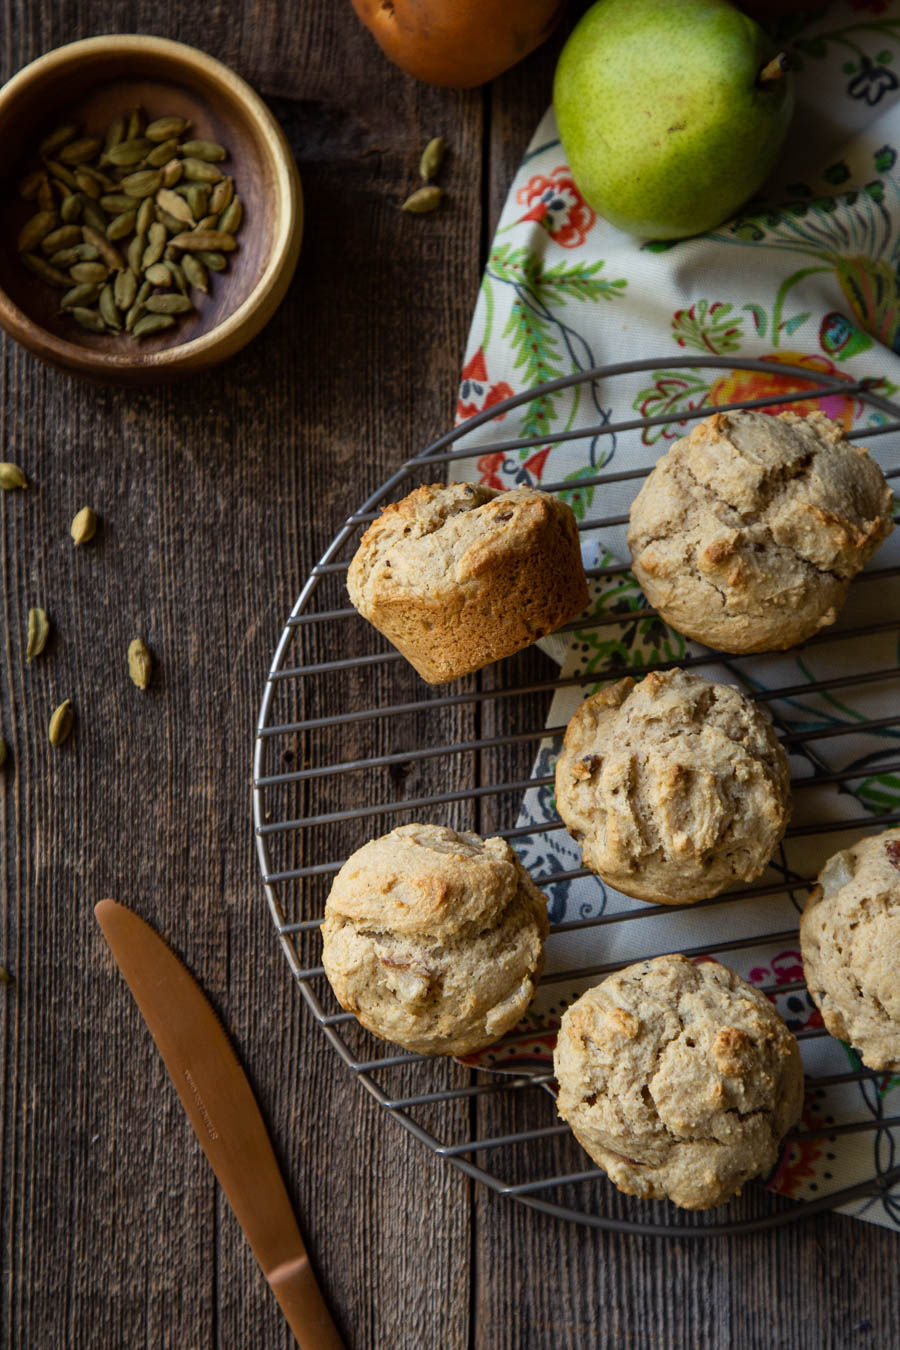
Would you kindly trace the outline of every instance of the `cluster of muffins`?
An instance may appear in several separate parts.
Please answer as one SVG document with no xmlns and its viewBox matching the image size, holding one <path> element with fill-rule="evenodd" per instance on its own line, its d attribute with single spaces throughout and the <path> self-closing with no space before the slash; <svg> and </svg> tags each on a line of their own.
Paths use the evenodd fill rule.
<svg viewBox="0 0 900 1350">
<path fill-rule="evenodd" d="M 892 528 L 890 491 L 878 466 L 825 417 L 740 413 L 710 416 L 663 455 L 633 504 L 629 536 L 635 575 L 662 618 L 696 640 L 732 653 L 791 647 L 834 621 L 853 577 Z M 804 1081 L 797 1043 L 766 996 L 724 966 L 673 954 L 630 965 L 583 994 L 563 1015 L 555 1055 L 559 1112 L 588 1153 L 623 1191 L 699 1210 L 722 1203 L 774 1163 L 782 1138 L 800 1116 Z M 611 684 L 584 701 L 569 723 L 556 771 L 556 805 L 588 868 L 626 895 L 663 905 L 695 903 L 761 874 L 783 838 L 791 810 L 789 762 L 766 715 L 737 688 L 676 669 Z M 341 868 L 329 894 L 322 931 L 324 968 L 339 1002 L 374 1033 L 417 1053 L 466 1055 L 496 1040 L 517 1025 L 536 993 L 548 930 L 545 900 L 507 843 L 431 824 L 410 824 L 363 845 Z M 347 575 L 351 602 L 431 683 L 454 679 L 522 649 L 578 616 L 589 599 L 574 516 L 565 503 L 529 487 L 503 492 L 467 483 L 424 486 L 385 510 L 364 535 Z M 809 989 L 831 1033 L 852 1041 L 870 1068 L 900 1070 L 900 830 L 892 830 L 838 853 L 825 865 L 802 916 L 801 941 Z"/>
</svg>

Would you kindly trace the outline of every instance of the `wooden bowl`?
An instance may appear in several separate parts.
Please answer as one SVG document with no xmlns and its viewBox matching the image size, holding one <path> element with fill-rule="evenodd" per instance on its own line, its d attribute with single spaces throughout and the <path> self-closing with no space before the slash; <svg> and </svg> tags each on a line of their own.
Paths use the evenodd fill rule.
<svg viewBox="0 0 900 1350">
<path fill-rule="evenodd" d="M 302 232 L 302 195 L 296 165 L 282 131 L 264 103 L 245 82 L 218 61 L 189 46 L 153 36 L 117 35 L 85 39 L 59 48 L 30 63 L 0 89 L 0 324 L 25 348 L 55 367 L 106 382 L 145 384 L 184 376 L 210 367 L 237 352 L 257 334 L 282 300 L 296 267 Z M 87 134 L 102 134 L 115 117 L 138 106 L 152 119 L 175 114 L 191 121 L 191 138 L 214 140 L 229 148 L 226 168 L 244 205 L 244 219 L 226 270 L 211 276 L 209 295 L 192 292 L 197 307 L 164 333 L 136 341 L 128 334 L 97 335 L 81 330 L 69 316 L 57 314 L 60 295 L 24 268 L 15 250 L 19 230 L 37 206 L 18 197 L 18 183 L 35 161 L 38 142 L 63 121 L 79 123 Z"/>
</svg>

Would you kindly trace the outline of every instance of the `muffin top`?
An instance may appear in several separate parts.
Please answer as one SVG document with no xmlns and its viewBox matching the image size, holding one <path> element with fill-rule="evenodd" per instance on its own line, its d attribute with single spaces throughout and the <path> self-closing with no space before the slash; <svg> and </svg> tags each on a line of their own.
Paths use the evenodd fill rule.
<svg viewBox="0 0 900 1350">
<path fill-rule="evenodd" d="M 571 718 L 556 771 L 556 803 L 567 829 L 581 844 L 585 864 L 627 895 L 665 903 L 687 903 L 714 895 L 730 884 L 757 876 L 774 852 L 790 816 L 789 763 L 766 715 L 734 686 L 713 682 L 679 669 L 651 673 L 638 685 L 629 677 L 589 697 Z"/>
<path fill-rule="evenodd" d="M 472 483 L 422 485 L 400 501 L 388 505 L 365 532 L 349 568 L 347 586 L 353 605 L 367 617 L 380 605 L 401 597 L 433 600 L 449 590 L 477 582 L 494 563 L 529 547 L 534 535 L 552 517 L 571 518 L 570 508 L 551 495 L 526 486 L 503 492 Z"/>
<path fill-rule="evenodd" d="M 864 839 L 830 857 L 806 903 L 799 929 L 807 988 L 821 1012 L 828 1031 L 856 1047 L 868 1068 L 900 1071 L 900 827 Z"/>
<path fill-rule="evenodd" d="M 748 1179 L 773 1165 L 781 1138 L 799 1117 L 803 1094 L 802 1066 L 796 1041 L 764 995 L 727 968 L 711 960 L 696 966 L 682 955 L 666 955 L 629 966 L 583 994 L 563 1015 L 555 1055 L 559 1116 L 568 1121 L 580 1143 L 622 1191 L 648 1198 L 667 1197 L 686 1209 L 705 1209 L 724 1202 Z"/>
<path fill-rule="evenodd" d="M 376 1034 L 423 1053 L 467 1053 L 499 1037 L 523 1015 L 533 995 L 548 929 L 545 900 L 505 841 L 428 824 L 410 824 L 366 844 L 349 858 L 337 875 L 328 898 L 323 926 L 323 965 L 339 1002 Z"/>
<path fill-rule="evenodd" d="M 628 540 L 635 572 L 648 597 L 666 620 L 688 635 L 727 652 L 780 649 L 800 641 L 835 618 L 849 583 L 891 531 L 892 494 L 880 469 L 864 449 L 847 440 L 841 427 L 818 411 L 805 418 L 788 411 L 777 416 L 747 411 L 715 414 L 698 424 L 660 459 L 632 505 Z"/>
</svg>

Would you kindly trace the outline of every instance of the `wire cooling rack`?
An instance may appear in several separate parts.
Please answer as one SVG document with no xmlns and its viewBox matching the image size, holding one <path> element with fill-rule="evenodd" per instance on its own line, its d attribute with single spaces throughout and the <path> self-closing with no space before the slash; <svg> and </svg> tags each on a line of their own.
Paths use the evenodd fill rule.
<svg viewBox="0 0 900 1350">
<path fill-rule="evenodd" d="M 622 363 L 578 373 L 527 391 L 474 416 L 407 462 L 346 520 L 306 581 L 278 642 L 262 698 L 255 744 L 253 802 L 256 843 L 271 918 L 302 998 L 343 1064 L 387 1112 L 431 1151 L 498 1193 L 545 1212 L 605 1229 L 682 1236 L 746 1232 L 785 1224 L 860 1197 L 885 1193 L 900 1180 L 900 1166 L 890 1167 L 861 1184 L 804 1202 L 788 1201 L 754 1185 L 724 1210 L 695 1214 L 620 1195 L 559 1122 L 547 1088 L 550 1075 L 477 1073 L 447 1061 L 399 1052 L 371 1036 L 337 1005 L 321 968 L 318 929 L 331 879 L 353 848 L 403 822 L 423 819 L 513 839 L 534 830 L 514 827 L 535 747 L 547 735 L 546 712 L 554 688 L 563 683 L 589 686 L 622 670 L 594 669 L 588 677 L 551 678 L 545 657 L 513 658 L 449 686 L 427 687 L 396 652 L 346 604 L 345 573 L 361 534 L 385 503 L 447 474 L 454 461 L 484 453 L 544 447 L 546 440 L 527 437 L 473 443 L 473 431 L 540 395 L 583 384 L 612 404 L 617 379 L 661 367 L 775 373 L 802 382 L 796 392 L 719 405 L 715 411 L 785 405 L 841 394 L 860 399 L 882 422 L 850 433 L 857 440 L 888 436 L 887 478 L 900 478 L 900 408 L 878 395 L 868 382 L 765 361 L 689 357 Z M 860 657 L 858 673 L 765 692 L 768 699 L 882 681 L 893 672 L 866 670 L 864 638 L 900 629 L 900 611 L 863 625 L 852 623 L 852 589 L 849 624 L 810 641 L 852 642 Z M 598 398 L 579 400 L 595 416 L 558 435 L 553 444 L 641 432 L 645 427 L 697 421 L 714 410 L 709 406 L 625 421 L 597 420 Z M 797 941 L 795 930 L 689 949 L 687 955 L 720 954 L 770 940 Z M 647 468 L 581 476 L 580 488 L 634 482 L 636 492 Z M 830 1124 L 827 1137 L 900 1126 L 900 1116 Z M 479 1135 L 478 1120 L 481 1099 L 496 1095 L 503 1132 Z M 406 778 L 437 767 L 446 790 L 410 793 Z M 571 622 L 570 630 L 635 622 L 632 611 Z M 900 820 L 900 811 L 876 816 L 862 813 L 849 827 L 882 829 Z M 900 567 L 878 567 L 877 560 L 853 585 L 872 585 L 900 573 Z M 806 1082 L 809 1088 L 874 1077 L 863 1068 Z M 628 515 L 587 518 L 578 527 L 585 532 L 624 524 Z M 578 927 L 644 917 L 648 905 L 621 914 L 579 921 Z M 802 828 L 807 835 L 848 829 L 845 819 Z M 581 868 L 534 879 L 545 886 L 587 874 Z M 717 660 L 715 654 L 686 657 L 676 664 L 701 668 Z M 784 882 L 741 891 L 742 898 L 786 890 Z M 590 569 L 588 576 L 611 576 L 628 571 L 625 565 Z M 602 978 L 618 963 L 568 973 Z M 571 481 L 546 481 L 543 490 L 571 493 Z M 900 727 L 898 714 L 859 727 Z M 823 1130 L 797 1131 L 792 1139 L 820 1138 Z M 832 774 L 818 781 L 839 782 L 852 775 Z M 811 1027 L 799 1039 L 826 1034 Z M 503 1042 L 527 1039 L 515 1030 Z M 779 984 L 779 994 L 804 986 Z"/>
</svg>

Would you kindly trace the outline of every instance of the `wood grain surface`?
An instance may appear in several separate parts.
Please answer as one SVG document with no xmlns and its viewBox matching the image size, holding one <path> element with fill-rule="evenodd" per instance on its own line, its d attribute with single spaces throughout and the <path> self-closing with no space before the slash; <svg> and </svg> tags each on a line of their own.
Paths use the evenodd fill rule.
<svg viewBox="0 0 900 1350">
<path fill-rule="evenodd" d="M 351 1350 L 542 1350 L 591 1346 L 662 1350 L 809 1350 L 898 1346 L 897 1236 L 833 1215 L 748 1239 L 675 1241 L 609 1235 L 559 1223 L 486 1193 L 411 1140 L 348 1075 L 300 1005 L 263 902 L 249 820 L 252 739 L 263 680 L 285 617 L 309 569 L 350 507 L 451 422 L 460 363 L 486 245 L 516 164 L 546 103 L 563 28 L 546 47 L 484 91 L 457 93 L 419 86 L 388 65 L 343 0 L 236 0 L 230 5 L 141 0 L 5 0 L 2 78 L 53 45 L 99 32 L 144 30 L 194 43 L 233 66 L 269 99 L 299 159 L 308 221 L 299 270 L 287 299 L 263 335 L 226 367 L 182 385 L 138 392 L 91 387 L 44 368 L 7 341 L 0 356 L 0 457 L 23 465 L 33 486 L 0 500 L 0 730 L 11 751 L 0 777 L 0 959 L 14 979 L 0 990 L 0 1345 L 32 1350 L 269 1350 L 293 1343 L 195 1141 L 147 1033 L 99 935 L 91 905 L 107 894 L 133 906 L 168 937 L 213 998 L 260 1098 L 322 1284 Z M 429 218 L 399 213 L 426 140 L 439 132 L 449 141 L 445 208 Z M 528 1108 L 501 1095 L 430 1109 L 442 1131 L 503 1132 Z M 416 792 L 465 786 L 478 765 L 420 761 L 405 781 Z M 494 734 L 504 723 L 495 711 L 446 713 L 434 735 Z M 139 633 L 153 650 L 157 672 L 146 694 L 129 682 L 124 654 Z M 25 666 L 26 611 L 46 607 L 55 630 L 45 655 Z M 395 667 L 353 673 L 350 693 L 371 703 L 397 689 Z M 47 744 L 48 716 L 65 696 L 76 705 L 75 733 L 59 751 Z M 97 539 L 75 552 L 67 535 L 72 515 L 88 503 L 102 518 Z M 466 802 L 445 818 L 489 827 L 489 814 Z M 335 759 L 353 749 L 355 732 L 344 728 L 329 745 Z M 443 1065 L 440 1082 L 465 1083 L 464 1069 Z M 521 669 L 547 669 L 535 653 Z"/>
</svg>

